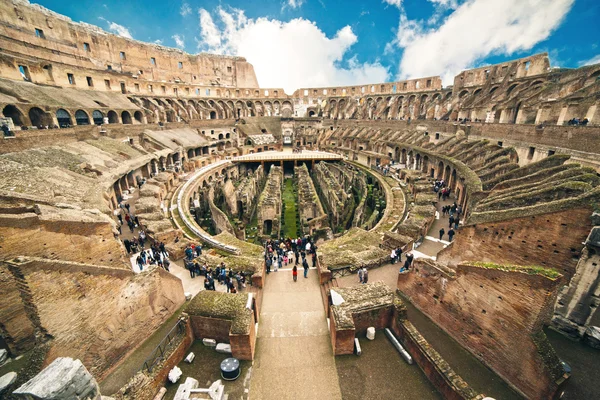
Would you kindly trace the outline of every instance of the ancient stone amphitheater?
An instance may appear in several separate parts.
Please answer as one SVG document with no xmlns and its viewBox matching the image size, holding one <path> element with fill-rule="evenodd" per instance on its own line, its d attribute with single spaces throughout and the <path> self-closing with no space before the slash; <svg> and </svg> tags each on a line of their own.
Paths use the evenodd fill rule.
<svg viewBox="0 0 600 400">
<path fill-rule="evenodd" d="M 3 131 L 0 162 L 0 348 L 11 361 L 0 367 L 0 376 L 15 371 L 18 377 L 0 395 L 4 398 L 76 398 L 69 394 L 40 394 L 29 379 L 57 379 L 35 374 L 67 356 L 83 363 L 71 378 L 86 388 L 80 398 L 99 398 L 101 392 L 116 398 L 147 399 L 176 396 L 177 386 L 166 382 L 167 372 L 195 348 L 198 364 L 219 366 L 213 352 L 195 344 L 207 338 L 230 344 L 232 355 L 243 362 L 244 382 L 224 385 L 229 398 L 388 398 L 409 390 L 412 398 L 480 399 L 488 396 L 500 398 L 597 398 L 600 394 L 589 376 L 598 370 L 600 274 L 600 64 L 573 69 L 552 68 L 546 53 L 462 72 L 445 88 L 438 77 L 351 87 L 301 88 L 289 96 L 280 88 L 260 88 L 252 66 L 244 58 L 185 52 L 116 36 L 22 0 L 0 0 L 0 121 Z M 292 284 L 291 265 L 276 274 L 266 272 L 263 240 L 307 236 L 319 247 L 307 279 Z M 202 290 L 203 277 L 192 279 L 182 260 L 189 244 L 204 246 L 196 262 L 214 268 L 221 263 L 249 278 L 239 294 Z M 151 242 L 164 243 L 172 261 L 170 272 L 153 264 L 141 270 L 123 244 L 143 230 Z M 388 328 L 417 364 L 408 367 L 380 332 L 375 342 L 364 342 L 367 327 Z M 441 207 L 454 203 L 461 211 L 455 237 L 447 241 L 448 217 Z M 202 385 L 218 378 L 213 372 L 183 371 Z M 125 203 L 138 224 L 131 230 L 117 218 L 126 215 Z M 358 285 L 356 270 L 369 269 L 371 284 Z M 404 249 L 401 264 L 390 265 L 391 249 Z M 433 187 L 440 179 L 451 192 L 447 201 Z M 398 273 L 407 253 L 415 257 L 409 269 Z M 362 357 L 356 356 L 355 337 L 364 345 Z M 566 343 L 555 331 L 579 341 Z"/>
</svg>

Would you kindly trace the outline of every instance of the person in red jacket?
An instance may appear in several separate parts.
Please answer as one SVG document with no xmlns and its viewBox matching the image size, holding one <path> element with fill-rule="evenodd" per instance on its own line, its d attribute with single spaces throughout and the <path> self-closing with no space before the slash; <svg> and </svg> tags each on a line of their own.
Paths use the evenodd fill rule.
<svg viewBox="0 0 600 400">
<path fill-rule="evenodd" d="M 293 279 L 295 283 L 297 280 L 297 267 L 295 264 L 292 269 Z"/>
</svg>

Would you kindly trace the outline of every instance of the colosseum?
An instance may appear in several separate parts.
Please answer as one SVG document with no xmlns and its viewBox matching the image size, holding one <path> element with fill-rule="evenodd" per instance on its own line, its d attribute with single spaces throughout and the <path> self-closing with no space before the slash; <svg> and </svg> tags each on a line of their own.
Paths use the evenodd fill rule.
<svg viewBox="0 0 600 400">
<path fill-rule="evenodd" d="M 196 54 L 118 36 L 22 0 L 0 0 L 0 123 L 3 133 L 0 162 L 0 397 L 8 399 L 427 399 L 576 399 L 600 397 L 595 375 L 600 367 L 600 108 L 600 64 L 571 69 L 552 68 L 545 53 L 461 72 L 448 87 L 438 76 L 357 86 L 300 88 L 290 95 L 281 88 L 260 87 L 252 65 L 242 57 Z"/>
</svg>

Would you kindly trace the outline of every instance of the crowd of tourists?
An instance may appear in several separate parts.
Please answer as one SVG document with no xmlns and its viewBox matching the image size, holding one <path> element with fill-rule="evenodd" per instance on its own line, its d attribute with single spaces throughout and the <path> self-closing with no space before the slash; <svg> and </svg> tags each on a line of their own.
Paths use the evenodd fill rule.
<svg viewBox="0 0 600 400">
<path fill-rule="evenodd" d="M 184 251 L 184 266 L 189 272 L 192 279 L 200 276 L 204 276 L 204 286 L 205 290 L 211 290 L 216 291 L 216 284 L 223 285 L 228 293 L 236 293 L 246 287 L 246 275 L 242 272 L 234 272 L 232 268 L 227 268 L 223 261 L 213 269 L 206 262 L 200 263 L 197 258 L 202 255 L 202 245 L 188 244 Z"/>
<path fill-rule="evenodd" d="M 272 271 L 276 272 L 285 266 L 292 265 L 292 272 L 293 280 L 297 281 L 298 264 L 304 269 L 304 277 L 307 278 L 309 267 L 308 259 L 310 256 L 312 267 L 315 267 L 317 262 L 317 246 L 313 242 L 309 235 L 302 238 L 293 239 L 291 238 L 274 240 L 270 239 L 265 242 L 264 247 L 265 251 L 264 256 L 267 275 Z"/>
</svg>

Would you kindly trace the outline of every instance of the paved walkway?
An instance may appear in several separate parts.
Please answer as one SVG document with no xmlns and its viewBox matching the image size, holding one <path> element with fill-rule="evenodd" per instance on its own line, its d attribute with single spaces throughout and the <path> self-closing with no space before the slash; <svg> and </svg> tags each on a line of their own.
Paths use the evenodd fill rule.
<svg viewBox="0 0 600 400">
<path fill-rule="evenodd" d="M 250 390 L 250 398 L 263 400 L 276 399 L 309 399 L 313 398 L 332 399 L 341 399 L 339 383 L 316 271 L 311 268 L 308 278 L 304 278 L 300 268 L 297 282 L 293 282 L 291 270 L 280 270 L 269 274 L 266 279 L 266 284 L 263 290 L 263 299 L 258 332 L 256 352 Z"/>
</svg>

